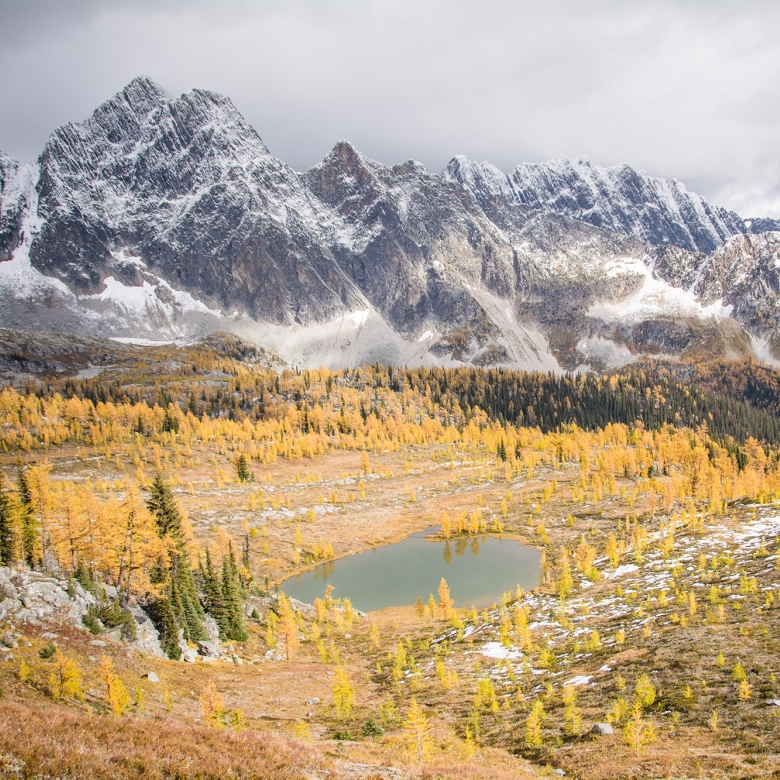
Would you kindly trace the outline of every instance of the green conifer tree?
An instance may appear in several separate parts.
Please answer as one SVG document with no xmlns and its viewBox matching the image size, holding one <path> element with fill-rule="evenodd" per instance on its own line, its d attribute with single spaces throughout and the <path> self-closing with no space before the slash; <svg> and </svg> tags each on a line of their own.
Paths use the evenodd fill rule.
<svg viewBox="0 0 780 780">
<path fill-rule="evenodd" d="M 87 592 L 94 592 L 95 588 L 95 584 L 90 571 L 84 563 L 82 559 L 79 559 L 74 573 L 74 577 Z"/>
<path fill-rule="evenodd" d="M 151 605 L 150 614 L 159 634 L 161 647 L 168 657 L 173 660 L 178 660 L 183 656 L 179 641 L 179 628 L 171 604 L 167 598 L 159 598 Z"/>
<path fill-rule="evenodd" d="M 236 463 L 237 475 L 238 482 L 248 482 L 252 481 L 252 474 L 251 474 L 246 456 L 242 452 L 239 456 Z"/>
<path fill-rule="evenodd" d="M 41 562 L 38 549 L 40 538 L 40 528 L 33 511 L 32 496 L 24 471 L 20 470 L 18 476 L 18 523 L 21 530 L 22 551 L 25 564 L 30 568 L 34 568 Z"/>
<path fill-rule="evenodd" d="M 154 572 L 163 582 L 167 580 L 167 596 L 168 606 L 175 618 L 176 623 L 182 630 L 185 640 L 190 641 L 204 640 L 208 638 L 203 620 L 204 612 L 198 596 L 184 536 L 182 515 L 169 487 L 159 473 L 153 480 L 148 506 L 157 523 L 158 533 L 162 538 L 167 538 L 173 543 L 169 552 L 166 570 Z"/>
<path fill-rule="evenodd" d="M 222 569 L 222 593 L 224 608 L 224 620 L 226 627 L 225 638 L 237 641 L 246 641 L 248 637 L 244 622 L 243 607 L 238 576 L 231 544 L 229 555 L 223 558 Z"/>
<path fill-rule="evenodd" d="M 226 636 L 229 629 L 224 603 L 221 580 L 212 563 L 210 553 L 206 550 L 205 568 L 201 562 L 200 571 L 205 604 L 208 613 L 215 621 L 219 628 L 221 636 Z"/>
</svg>

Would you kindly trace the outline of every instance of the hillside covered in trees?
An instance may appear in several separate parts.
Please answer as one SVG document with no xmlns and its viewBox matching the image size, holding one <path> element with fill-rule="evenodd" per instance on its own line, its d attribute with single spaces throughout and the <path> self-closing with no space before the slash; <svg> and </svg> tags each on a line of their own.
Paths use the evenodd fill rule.
<svg viewBox="0 0 780 780">
<path fill-rule="evenodd" d="M 230 338 L 204 344 L 133 349 L 92 377 L 56 375 L 17 378 L 0 389 L 0 572 L 9 590 L 0 601 L 2 706 L 43 718 L 48 708 L 73 729 L 87 713 L 119 719 L 143 741 L 145 718 L 156 718 L 170 731 L 176 723 L 294 738 L 293 759 L 324 771 L 335 743 L 339 759 L 375 767 L 392 757 L 406 773 L 421 765 L 444 777 L 533 776 L 540 765 L 551 764 L 583 777 L 617 777 L 675 761 L 692 770 L 701 755 L 679 752 L 686 741 L 718 754 L 710 769 L 738 767 L 745 750 L 768 767 L 780 727 L 777 717 L 761 718 L 764 701 L 777 697 L 778 503 L 780 499 L 780 431 L 772 398 L 776 372 L 753 364 L 639 367 L 609 376 L 560 376 L 466 369 L 402 369 L 375 365 L 346 370 L 271 370 L 272 357 Z M 361 616 L 346 595 L 325 588 L 311 606 L 291 601 L 277 587 L 288 576 L 433 526 L 454 555 L 476 554 L 485 533 L 534 546 L 542 555 L 540 585 L 528 593 L 507 581 L 505 594 L 489 609 L 453 609 L 459 583 L 442 583 L 437 594 L 421 593 L 418 603 Z M 26 622 L 22 589 L 38 582 L 85 607 L 62 623 Z M 70 759 L 59 749 L 47 764 L 30 751 L 22 755 L 0 728 L 0 756 L 49 773 L 62 772 Z M 111 742 L 90 726 L 98 757 Z"/>
</svg>

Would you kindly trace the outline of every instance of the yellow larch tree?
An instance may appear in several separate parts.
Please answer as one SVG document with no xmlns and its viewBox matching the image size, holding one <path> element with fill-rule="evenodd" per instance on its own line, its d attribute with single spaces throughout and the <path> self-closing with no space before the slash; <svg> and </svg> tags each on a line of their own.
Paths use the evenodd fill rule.
<svg viewBox="0 0 780 780">
<path fill-rule="evenodd" d="M 445 620 L 451 619 L 453 612 L 453 606 L 454 602 L 451 596 L 449 587 L 445 579 L 441 578 L 438 590 L 438 606 Z"/>
</svg>

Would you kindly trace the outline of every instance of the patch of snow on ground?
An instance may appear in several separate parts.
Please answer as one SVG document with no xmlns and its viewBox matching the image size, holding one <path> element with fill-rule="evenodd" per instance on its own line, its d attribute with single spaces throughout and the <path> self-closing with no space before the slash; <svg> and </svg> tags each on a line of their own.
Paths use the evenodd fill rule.
<svg viewBox="0 0 780 780">
<path fill-rule="evenodd" d="M 618 578 L 630 573 L 638 571 L 638 566 L 633 564 L 626 564 L 618 567 L 612 571 L 606 571 L 602 573 L 605 578 Z"/>
<path fill-rule="evenodd" d="M 581 675 L 575 677 L 564 683 L 564 686 L 575 686 L 586 685 L 593 679 L 592 675 Z"/>
<path fill-rule="evenodd" d="M 347 315 L 347 319 L 357 328 L 365 325 L 370 313 L 370 309 L 365 309 Z"/>
<path fill-rule="evenodd" d="M 139 346 L 163 346 L 176 343 L 179 340 L 173 339 L 157 340 L 151 339 L 128 337 L 108 337 L 113 341 L 124 344 Z"/>
<path fill-rule="evenodd" d="M 517 650 L 511 650 L 505 647 L 501 643 L 493 641 L 495 642 L 488 642 L 480 648 L 479 653 L 486 657 L 498 659 L 518 659 L 522 658 L 522 653 Z"/>
<path fill-rule="evenodd" d="M 618 344 L 611 340 L 598 336 L 591 336 L 577 342 L 576 349 L 587 359 L 595 359 L 601 361 L 609 368 L 620 368 L 638 359 L 639 355 L 635 355 L 624 345 Z"/>
<path fill-rule="evenodd" d="M 723 305 L 720 300 L 704 307 L 693 291 L 675 287 L 660 279 L 653 278 L 651 270 L 640 260 L 633 258 L 620 258 L 605 263 L 605 271 L 608 277 L 629 274 L 644 276 L 642 287 L 636 293 L 621 301 L 604 303 L 595 303 L 587 310 L 587 316 L 607 322 L 620 322 L 635 323 L 661 316 L 682 317 L 713 318 L 720 320 L 730 316 L 733 307 Z"/>
</svg>

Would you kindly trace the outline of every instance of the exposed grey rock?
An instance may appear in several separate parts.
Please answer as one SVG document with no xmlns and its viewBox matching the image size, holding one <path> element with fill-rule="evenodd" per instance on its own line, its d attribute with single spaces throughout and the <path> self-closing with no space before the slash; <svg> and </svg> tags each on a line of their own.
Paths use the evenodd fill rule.
<svg viewBox="0 0 780 780">
<path fill-rule="evenodd" d="M 249 602 L 245 602 L 244 607 L 245 617 L 252 619 L 254 613 L 257 612 L 257 614 L 261 616 L 260 619 L 262 619 L 262 613 L 258 610 Z"/>
<path fill-rule="evenodd" d="M 154 683 L 158 683 L 161 681 L 160 680 L 158 676 L 154 671 L 151 671 L 146 674 L 146 678 L 149 682 Z"/>
<path fill-rule="evenodd" d="M 312 605 L 306 604 L 294 598 L 289 598 L 290 605 L 293 611 L 301 613 L 303 617 L 309 620 L 313 620 L 316 619 L 316 611 Z"/>
<path fill-rule="evenodd" d="M 780 707 L 780 699 L 768 699 L 764 701 L 767 706 L 775 706 Z"/>
<path fill-rule="evenodd" d="M 688 191 L 679 182 L 656 179 L 626 166 L 602 169 L 582 158 L 521 165 L 508 176 L 489 165 L 455 157 L 440 176 L 411 161 L 388 168 L 364 156 L 347 142 L 339 142 L 322 162 L 301 175 L 274 157 L 227 97 L 198 89 L 172 100 L 148 78 L 138 78 L 84 120 L 55 130 L 36 164 L 24 165 L 0 154 L 0 326 L 107 336 L 169 337 L 230 330 L 262 342 L 275 338 L 289 361 L 337 366 L 366 362 L 494 365 L 553 370 L 621 365 L 644 353 L 686 352 L 696 339 L 695 320 L 717 330 L 728 312 L 704 311 L 693 299 L 681 306 L 681 289 L 694 291 L 706 303 L 721 301 L 750 332 L 770 340 L 776 337 L 777 271 L 772 264 L 772 233 L 757 232 L 780 226 L 771 220 L 744 220 Z M 8 349 L 0 370 L 90 369 L 111 351 L 96 341 L 91 347 L 55 344 L 48 349 Z M 667 286 L 648 303 L 640 297 L 650 284 L 650 272 Z M 740 349 L 752 349 L 744 332 Z M 38 608 L 24 607 L 36 619 Z"/>
<path fill-rule="evenodd" d="M 22 622 L 36 622 L 55 617 L 80 627 L 89 606 L 95 603 L 95 598 L 77 583 L 72 583 L 73 598 L 68 593 L 68 583 L 38 572 L 0 567 L 0 589 L 9 596 L 0 603 L 0 620 L 10 616 Z"/>
<path fill-rule="evenodd" d="M 198 655 L 196 651 L 188 647 L 182 654 L 182 660 L 188 663 L 196 663 Z"/>
<path fill-rule="evenodd" d="M 764 218 L 749 218 L 744 221 L 749 228 L 750 233 L 757 234 L 768 232 L 780 232 L 780 219 Z"/>
<path fill-rule="evenodd" d="M 216 640 L 202 641 L 197 641 L 198 653 L 200 655 L 209 658 L 221 658 L 226 652 L 220 641 L 217 638 Z"/>
<path fill-rule="evenodd" d="M 538 164 L 522 163 L 508 175 L 488 163 L 475 163 L 460 155 L 449 162 L 443 175 L 468 189 L 479 202 L 497 198 L 536 209 L 556 212 L 614 232 L 635 236 L 651 244 L 661 245 L 668 244 L 694 251 L 711 252 L 731 236 L 748 232 L 748 226 L 737 214 L 710 204 L 702 197 L 690 192 L 680 182 L 652 177 L 625 164 L 607 168 L 594 165 L 585 157 L 573 158 L 564 157 Z"/>
<path fill-rule="evenodd" d="M 597 723 L 590 729 L 591 733 L 599 735 L 610 735 L 614 734 L 614 730 L 612 726 L 608 723 Z"/>
<path fill-rule="evenodd" d="M 206 614 L 204 617 L 203 621 L 209 640 L 213 642 L 219 642 L 219 627 L 215 620 L 210 615 Z"/>
<path fill-rule="evenodd" d="M 320 704 L 321 701 L 319 697 L 315 697 L 308 700 L 307 700 L 306 704 L 309 705 L 316 705 Z"/>
<path fill-rule="evenodd" d="M 758 235 L 745 235 L 734 238 L 707 258 L 699 273 L 695 289 L 706 304 L 719 300 L 733 307 L 733 316 L 755 334 L 771 339 L 779 338 L 780 331 L 780 233 L 771 232 Z"/>
<path fill-rule="evenodd" d="M 131 613 L 136 624 L 136 638 L 131 646 L 139 652 L 156 657 L 166 657 L 159 641 L 159 635 L 154 625 L 149 617 L 144 610 L 139 607 L 135 606 L 130 608 Z"/>
<path fill-rule="evenodd" d="M 89 645 L 94 647 L 101 648 L 108 646 L 106 645 L 108 644 L 104 641 L 100 640 L 90 640 Z"/>
<path fill-rule="evenodd" d="M 103 584 L 100 586 L 106 599 L 110 600 L 114 600 L 118 598 L 118 592 L 117 588 L 109 584 Z"/>
<path fill-rule="evenodd" d="M 411 780 L 412 775 L 404 770 L 380 765 L 375 765 L 363 763 L 344 761 L 339 768 L 341 775 L 349 780 L 369 780 L 369 778 L 375 780 Z M 350 741 L 345 741 L 341 744 L 350 744 Z"/>
</svg>

